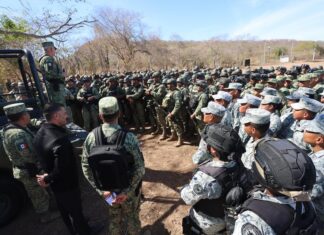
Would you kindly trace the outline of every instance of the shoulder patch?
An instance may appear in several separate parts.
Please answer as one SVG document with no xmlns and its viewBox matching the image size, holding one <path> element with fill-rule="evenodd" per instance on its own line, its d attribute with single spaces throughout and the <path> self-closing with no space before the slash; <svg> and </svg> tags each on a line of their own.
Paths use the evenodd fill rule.
<svg viewBox="0 0 324 235">
<path fill-rule="evenodd" d="M 241 234 L 244 235 L 262 235 L 261 231 L 255 226 L 253 224 L 247 223 L 248 224 L 244 224 L 241 229 Z"/>
</svg>

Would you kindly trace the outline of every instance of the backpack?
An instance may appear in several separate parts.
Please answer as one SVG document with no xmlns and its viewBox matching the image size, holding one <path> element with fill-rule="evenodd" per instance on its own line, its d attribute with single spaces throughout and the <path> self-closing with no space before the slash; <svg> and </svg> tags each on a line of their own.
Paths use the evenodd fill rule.
<svg viewBox="0 0 324 235">
<path fill-rule="evenodd" d="M 89 154 L 88 161 L 90 167 L 93 175 L 96 187 L 101 190 L 114 192 L 118 193 L 129 186 L 131 175 L 131 170 L 134 163 L 134 159 L 132 155 L 125 150 L 124 144 L 127 133 L 127 131 L 122 129 L 117 130 L 113 135 L 107 138 L 104 135 L 101 126 L 94 129 L 93 131 L 95 138 L 95 146 L 91 150 Z"/>
<path fill-rule="evenodd" d="M 259 216 L 263 220 L 273 229 L 276 234 L 281 235 L 300 235 L 298 234 L 310 235 L 317 234 L 318 225 L 317 223 L 315 210 L 311 202 L 296 202 L 296 208 L 295 210 L 290 206 L 286 204 L 282 204 L 250 198 L 243 204 L 242 208 L 241 213 L 248 210 L 253 212 Z M 302 204 L 304 207 L 305 212 L 302 215 Z"/>
</svg>

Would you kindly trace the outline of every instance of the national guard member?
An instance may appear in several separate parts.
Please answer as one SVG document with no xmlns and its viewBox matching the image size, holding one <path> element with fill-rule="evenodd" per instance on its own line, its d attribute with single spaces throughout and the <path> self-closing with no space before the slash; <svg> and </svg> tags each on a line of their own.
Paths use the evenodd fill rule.
<svg viewBox="0 0 324 235">
<path fill-rule="evenodd" d="M 37 183 L 36 174 L 38 173 L 37 162 L 37 158 L 33 146 L 34 135 L 27 127 L 30 122 L 30 116 L 24 103 L 18 103 L 12 104 L 3 107 L 5 113 L 10 122 L 3 130 L 3 143 L 4 149 L 13 166 L 13 176 L 23 184 L 31 201 L 35 211 L 40 217 L 40 223 L 46 223 L 55 219 L 60 215 L 56 213 L 49 212 L 49 196 L 45 189 L 41 188 Z"/>
<path fill-rule="evenodd" d="M 232 118 L 230 113 L 228 109 L 227 108 L 231 102 L 232 101 L 232 97 L 228 92 L 222 91 L 218 91 L 218 93 L 217 94 L 212 96 L 212 97 L 214 100 L 214 101 L 223 106 L 226 110 L 222 120 L 221 123 L 227 126 L 232 127 Z"/>
<path fill-rule="evenodd" d="M 237 101 L 241 96 L 242 89 L 242 84 L 240 83 L 230 83 L 228 87 L 228 88 L 224 89 L 232 96 L 232 101 L 230 105 L 229 104 L 228 109 L 231 113 L 232 121 L 232 126 L 234 130 L 238 131 L 239 127 L 239 109 L 240 105 Z"/>
<path fill-rule="evenodd" d="M 270 126 L 268 131 L 268 135 L 272 137 L 277 137 L 277 134 L 280 130 L 282 125 L 281 122 L 280 118 L 278 114 L 280 109 L 281 109 L 281 100 L 279 96 L 266 95 L 262 100 L 260 106 L 260 108 L 268 111 L 271 113 L 270 120 Z"/>
<path fill-rule="evenodd" d="M 207 107 L 203 108 L 202 109 L 203 115 L 203 120 L 206 125 L 210 125 L 217 124 L 221 122 L 226 110 L 223 106 L 215 102 L 211 101 L 210 100 Z M 193 154 L 192 159 L 194 164 L 199 164 L 207 160 L 210 156 L 207 152 L 207 145 L 205 141 L 201 138 L 199 144 L 197 151 Z"/>
<path fill-rule="evenodd" d="M 84 122 L 84 127 L 87 131 L 91 131 L 91 130 L 99 125 L 98 118 L 98 108 L 97 103 L 99 99 L 99 94 L 97 90 L 93 87 L 89 86 L 91 85 L 91 81 L 89 77 L 85 77 L 82 81 L 83 81 L 83 85 L 81 89 L 79 91 L 77 95 L 77 100 L 81 102 L 82 104 L 82 114 Z"/>
<path fill-rule="evenodd" d="M 286 138 L 294 143 L 299 147 L 309 153 L 310 151 L 310 147 L 303 140 L 303 133 L 305 128 L 308 124 L 310 120 L 313 120 L 318 112 L 322 109 L 323 105 L 319 102 L 313 99 L 308 98 L 306 97 L 302 97 L 299 101 L 298 103 L 294 103 L 290 105 L 293 109 L 293 116 L 295 120 L 295 121 L 291 127 L 293 136 L 287 136 Z"/>
<path fill-rule="evenodd" d="M 310 201 L 308 192 L 312 189 L 315 182 L 316 173 L 314 165 L 309 157 L 301 150 L 294 145 L 285 140 L 267 139 L 258 143 L 255 149 L 255 159 L 252 166 L 253 177 L 266 189 L 263 191 L 255 191 L 249 199 L 241 205 L 241 210 L 235 223 L 235 227 L 233 235 L 268 235 L 291 234 L 304 234 L 313 235 L 317 234 L 317 225 L 315 209 Z M 285 147 L 286 144 L 288 151 L 284 151 Z"/>
<path fill-rule="evenodd" d="M 109 208 L 108 212 L 110 221 L 108 234 L 119 235 L 123 234 L 138 235 L 140 232 L 141 227 L 139 217 L 140 187 L 145 172 L 144 161 L 137 138 L 131 132 L 127 132 L 124 144 L 125 149 L 133 158 L 133 162 L 131 171 L 129 187 L 124 189 L 113 199 L 112 204 Z M 115 97 L 104 97 L 99 102 L 99 115 L 103 123 L 101 127 L 104 136 L 107 138 L 111 137 L 115 132 L 121 129 L 121 128 L 118 124 L 119 111 L 118 102 Z M 84 143 L 81 162 L 84 175 L 90 183 L 104 199 L 111 197 L 113 192 L 99 190 L 96 186 L 91 168 L 90 168 L 88 160 L 89 155 L 92 149 L 95 145 L 95 136 L 92 131 L 87 137 Z"/>
<path fill-rule="evenodd" d="M 312 190 L 311 197 L 315 207 L 321 227 L 321 232 L 324 233 L 324 226 L 323 228 L 324 222 L 324 114 L 319 114 L 314 120 L 310 121 L 308 125 L 306 126 L 303 138 L 306 143 L 311 145 L 312 149 L 312 153 L 309 155 L 313 162 L 315 166 L 316 170 L 316 181 L 314 186 Z"/>
<path fill-rule="evenodd" d="M 44 49 L 45 53 L 46 54 L 42 56 L 39 61 L 40 65 L 40 69 L 45 79 L 46 87 L 49 100 L 54 103 L 60 103 L 64 105 L 66 105 L 64 88 L 65 87 L 64 82 L 64 76 L 63 71 L 60 65 L 57 61 L 55 57 L 56 51 L 57 48 L 54 46 L 53 42 L 43 42 L 42 45 Z"/>
<path fill-rule="evenodd" d="M 226 228 L 224 216 L 224 207 L 226 195 L 233 187 L 237 185 L 237 177 L 239 170 L 239 166 L 237 162 L 242 150 L 242 145 L 239 137 L 233 129 L 221 124 L 216 125 L 210 125 L 205 128 L 201 136 L 207 144 L 207 148 L 212 160 L 207 161 L 200 165 L 189 184 L 185 185 L 181 191 L 181 197 L 187 205 L 192 205 L 189 217 L 183 218 L 183 234 L 201 234 L 212 235 L 224 232 Z"/>
</svg>

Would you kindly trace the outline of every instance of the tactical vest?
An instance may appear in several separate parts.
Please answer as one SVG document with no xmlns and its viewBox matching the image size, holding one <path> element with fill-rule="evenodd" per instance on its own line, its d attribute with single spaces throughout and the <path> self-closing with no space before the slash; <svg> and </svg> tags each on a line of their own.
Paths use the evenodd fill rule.
<svg viewBox="0 0 324 235">
<path fill-rule="evenodd" d="M 197 212 L 201 212 L 209 216 L 216 218 L 223 218 L 225 214 L 224 213 L 224 207 L 226 196 L 230 189 L 237 185 L 235 174 L 237 173 L 239 168 L 238 165 L 229 168 L 223 167 L 213 167 L 203 164 L 197 169 L 212 177 L 221 185 L 222 189 L 222 193 L 220 197 L 216 199 L 203 199 L 196 203 L 193 208 Z"/>
<path fill-rule="evenodd" d="M 299 234 L 312 235 L 317 233 L 318 226 L 316 218 L 316 213 L 314 208 L 311 202 L 296 202 L 296 208 L 295 210 L 290 206 L 286 204 L 282 204 L 250 198 L 243 204 L 240 213 L 248 210 L 253 212 L 256 214 L 270 226 L 277 235 L 297 235 Z M 302 206 L 304 206 L 305 211 L 302 215 Z"/>
<path fill-rule="evenodd" d="M 173 96 L 176 90 L 172 90 L 174 91 L 169 91 L 164 98 L 162 102 L 162 107 L 167 110 L 169 111 L 173 111 L 171 110 L 173 109 L 175 104 L 175 100 L 174 100 Z"/>
</svg>

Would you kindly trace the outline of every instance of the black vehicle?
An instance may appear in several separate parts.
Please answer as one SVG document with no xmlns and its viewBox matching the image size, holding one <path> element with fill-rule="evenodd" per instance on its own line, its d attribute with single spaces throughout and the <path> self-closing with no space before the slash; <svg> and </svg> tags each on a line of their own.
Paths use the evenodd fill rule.
<svg viewBox="0 0 324 235">
<path fill-rule="evenodd" d="M 20 86 L 21 85 L 23 89 L 18 89 L 17 92 L 0 93 L 0 131 L 8 122 L 2 107 L 11 104 L 21 102 L 25 103 L 26 107 L 30 107 L 34 109 L 30 112 L 31 118 L 42 119 L 43 115 L 42 109 L 47 101 L 47 99 L 43 91 L 45 90 L 44 83 L 40 80 L 39 76 L 32 53 L 28 50 L 16 49 L 11 49 L 7 50 L 0 50 L 0 60 L 7 60 L 13 64 L 17 64 L 19 75 Z M 1 143 L 0 144 L 0 226 L 7 224 L 16 216 L 26 203 L 27 199 L 26 191 L 21 183 L 13 178 L 11 162 L 9 160 L 4 150 L 2 143 L 1 134 L 0 136 Z M 88 134 L 85 130 L 70 122 L 67 127 L 71 132 L 71 141 L 76 149 L 75 153 L 79 155 L 82 144 Z"/>
</svg>

